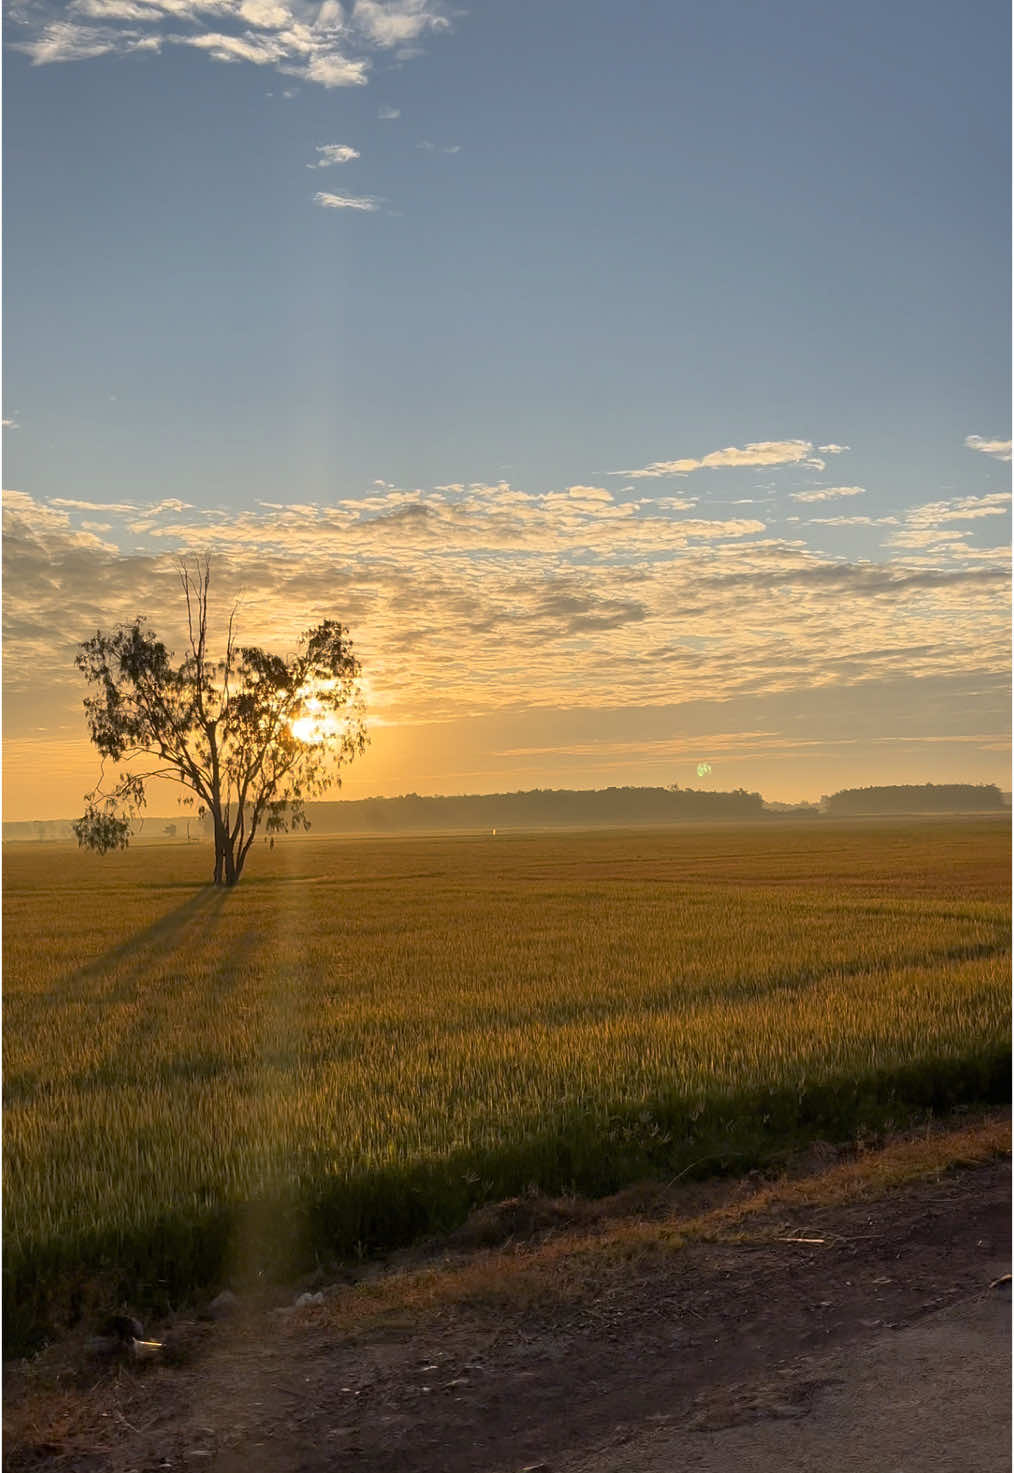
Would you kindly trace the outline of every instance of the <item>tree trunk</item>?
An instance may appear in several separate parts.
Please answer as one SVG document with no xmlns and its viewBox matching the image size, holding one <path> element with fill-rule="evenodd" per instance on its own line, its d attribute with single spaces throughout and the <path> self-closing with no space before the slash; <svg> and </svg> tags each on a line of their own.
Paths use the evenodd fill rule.
<svg viewBox="0 0 1014 1473">
<path fill-rule="evenodd" d="M 223 820 L 215 817 L 215 863 L 213 883 L 217 886 L 234 886 L 240 878 L 246 855 L 245 847 L 238 845 Z"/>
<path fill-rule="evenodd" d="M 228 831 L 222 819 L 216 813 L 215 818 L 215 863 L 213 883 L 217 886 L 225 885 L 230 886 L 234 885 L 238 877 L 234 860 L 233 845 Z"/>
<path fill-rule="evenodd" d="M 233 886 L 238 882 L 242 867 L 242 862 L 237 862 L 230 839 L 226 835 L 220 843 L 216 842 L 215 868 L 213 881 L 215 885 Z"/>
</svg>

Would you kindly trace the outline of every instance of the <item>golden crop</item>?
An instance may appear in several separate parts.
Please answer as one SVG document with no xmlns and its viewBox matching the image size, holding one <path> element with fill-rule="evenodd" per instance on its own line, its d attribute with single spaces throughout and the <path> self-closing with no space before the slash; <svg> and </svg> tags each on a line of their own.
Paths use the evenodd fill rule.
<svg viewBox="0 0 1014 1473">
<path fill-rule="evenodd" d="M 49 846 L 10 846 L 5 853 L 5 1249 L 9 1291 L 31 1298 L 48 1275 L 115 1266 L 178 1293 L 234 1270 L 311 1261 L 313 1253 L 368 1248 L 458 1220 L 477 1199 L 539 1186 L 604 1191 L 652 1170 L 721 1169 L 755 1161 L 806 1135 L 842 1136 L 889 1117 L 1005 1093 L 1009 1064 L 1008 825 L 988 819 L 949 823 L 777 823 L 739 828 L 389 840 L 292 840 L 255 851 L 241 886 L 226 893 L 204 887 L 204 847 L 150 845 L 104 858 Z"/>
</svg>

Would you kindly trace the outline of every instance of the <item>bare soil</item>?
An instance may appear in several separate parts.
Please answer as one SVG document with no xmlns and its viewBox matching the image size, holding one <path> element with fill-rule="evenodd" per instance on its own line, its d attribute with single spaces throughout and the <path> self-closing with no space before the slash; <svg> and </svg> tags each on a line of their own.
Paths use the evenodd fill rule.
<svg viewBox="0 0 1014 1473">
<path fill-rule="evenodd" d="M 496 1291 L 492 1267 L 488 1294 L 412 1305 L 355 1323 L 337 1313 L 327 1292 L 323 1304 L 280 1314 L 277 1308 L 244 1306 L 228 1320 L 145 1327 L 166 1339 L 168 1365 L 97 1367 L 84 1359 L 80 1339 L 46 1351 L 37 1361 L 7 1368 L 5 1466 L 9 1473 L 149 1473 L 198 1468 L 230 1473 L 517 1473 L 532 1467 L 559 1473 L 651 1473 L 672 1468 L 844 1468 L 1001 1470 L 1009 1466 L 1009 1285 L 990 1285 L 1010 1268 L 1011 1166 L 1002 1160 L 900 1187 L 874 1200 L 754 1214 L 735 1241 L 689 1241 L 663 1251 L 608 1251 L 578 1260 L 557 1257 L 566 1292 L 546 1296 Z M 451 1268 L 485 1256 L 499 1239 L 500 1262 L 537 1254 L 602 1224 L 601 1210 L 520 1202 L 489 1210 L 437 1256 Z M 758 1189 L 756 1182 L 687 1189 L 686 1212 Z M 643 1222 L 662 1208 L 649 1191 L 614 1205 Z M 965 1430 L 946 1461 L 940 1418 Z M 433 1249 L 396 1262 L 393 1272 L 435 1261 Z M 861 1452 L 847 1439 L 863 1435 Z"/>
</svg>

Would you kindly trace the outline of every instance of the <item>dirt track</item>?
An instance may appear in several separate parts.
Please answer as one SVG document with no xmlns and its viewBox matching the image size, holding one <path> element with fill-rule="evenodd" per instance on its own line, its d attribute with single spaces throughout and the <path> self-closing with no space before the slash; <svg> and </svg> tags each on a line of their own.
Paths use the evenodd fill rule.
<svg viewBox="0 0 1014 1473">
<path fill-rule="evenodd" d="M 711 1429 L 667 1425 L 660 1416 L 594 1452 L 559 1461 L 559 1473 L 725 1473 L 851 1473 L 872 1466 L 889 1473 L 998 1473 L 1010 1467 L 1010 1297 L 988 1289 L 905 1328 L 877 1333 L 866 1340 L 779 1370 L 777 1381 L 736 1388 Z M 721 1426 L 727 1417 L 750 1413 L 740 1425 Z"/>
<path fill-rule="evenodd" d="M 9 1377 L 6 1464 L 11 1473 L 136 1473 L 199 1468 L 229 1473 L 513 1473 L 542 1463 L 553 1473 L 661 1473 L 678 1468 L 704 1472 L 875 1469 L 888 1473 L 997 1473 L 1009 1467 L 1009 1291 L 988 1286 L 1010 1267 L 1010 1166 L 1003 1162 L 903 1188 L 878 1201 L 807 1210 L 805 1219 L 752 1218 L 747 1242 L 696 1243 L 613 1266 L 563 1303 L 456 1307 L 351 1334 L 330 1321 L 327 1308 L 284 1316 L 261 1311 L 235 1322 L 201 1328 L 191 1360 L 176 1368 L 72 1376 L 68 1388 L 39 1403 L 30 1375 Z M 773 1241 L 775 1235 L 823 1239 L 815 1244 Z"/>
</svg>

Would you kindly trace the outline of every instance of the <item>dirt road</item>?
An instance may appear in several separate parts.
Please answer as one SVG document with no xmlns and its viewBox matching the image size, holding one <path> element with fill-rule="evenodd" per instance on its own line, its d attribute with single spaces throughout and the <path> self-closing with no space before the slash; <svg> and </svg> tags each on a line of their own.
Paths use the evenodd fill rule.
<svg viewBox="0 0 1014 1473">
<path fill-rule="evenodd" d="M 564 1458 L 556 1466 L 560 1473 L 766 1473 L 846 1473 L 873 1467 L 884 1473 L 1000 1473 L 1011 1466 L 1011 1421 L 1010 1300 L 988 1288 L 907 1328 L 880 1332 L 833 1354 L 779 1368 L 778 1379 L 718 1391 L 712 1428 L 668 1424 L 665 1414 L 655 1414 L 637 1428 L 595 1451 Z M 721 1425 L 729 1418 L 745 1418 L 737 1425 Z"/>
<path fill-rule="evenodd" d="M 697 1473 L 875 1470 L 879 1473 L 1000 1473 L 1009 1467 L 1010 1291 L 989 1284 L 1010 1269 L 1010 1166 L 1003 1161 L 896 1188 L 877 1200 L 767 1209 L 741 1220 L 731 1237 L 666 1246 L 622 1234 L 605 1250 L 571 1252 L 566 1233 L 442 1259 L 441 1273 L 465 1273 L 469 1293 L 439 1294 L 358 1323 L 349 1322 L 347 1290 L 291 1314 L 260 1307 L 223 1324 L 179 1324 L 169 1332 L 185 1350 L 176 1366 L 87 1370 L 53 1360 L 7 1374 L 5 1464 L 10 1473 L 155 1473 L 200 1468 L 222 1473 L 510 1473 L 535 1466 L 557 1473 Z"/>
</svg>

